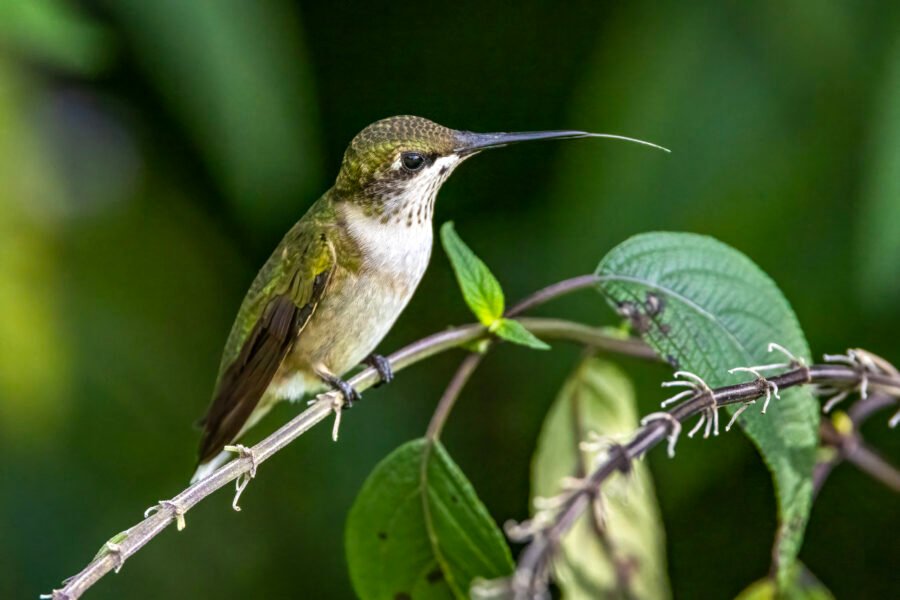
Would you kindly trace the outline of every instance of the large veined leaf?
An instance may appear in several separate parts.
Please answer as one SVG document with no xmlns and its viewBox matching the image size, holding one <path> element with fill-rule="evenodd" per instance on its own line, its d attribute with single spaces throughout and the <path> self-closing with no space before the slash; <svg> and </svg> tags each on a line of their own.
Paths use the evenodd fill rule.
<svg viewBox="0 0 900 600">
<path fill-rule="evenodd" d="M 554 563 L 554 578 L 567 600 L 592 600 L 598 598 L 641 598 L 664 599 L 670 596 L 666 574 L 664 534 L 647 463 L 639 462 L 628 476 L 617 474 L 604 485 L 600 507 L 603 517 L 602 523 L 594 513 L 583 515 L 573 526 L 564 539 L 558 556 Z M 595 358 L 584 360 L 567 381 L 549 411 L 542 428 L 532 468 L 532 495 L 542 497 L 551 497 L 561 492 L 562 478 L 583 476 L 596 454 L 579 448 L 579 444 L 592 433 L 619 441 L 633 432 L 639 425 L 632 386 L 625 375 L 613 365 Z M 617 578 L 616 564 L 620 573 L 628 574 L 623 581 Z"/>
<path fill-rule="evenodd" d="M 769 342 L 779 343 L 799 357 L 809 360 L 809 348 L 793 311 L 773 282 L 747 257 L 710 237 L 681 233 L 650 233 L 633 237 L 612 250 L 597 267 L 601 291 L 621 314 L 628 314 L 638 332 L 664 358 L 678 368 L 696 373 L 714 387 L 746 381 L 746 375 L 729 375 L 729 368 L 773 363 L 773 357 L 766 352 Z M 799 550 L 812 501 L 812 472 L 816 452 L 819 415 L 817 402 L 806 389 L 783 390 L 780 398 L 772 402 L 766 415 L 756 408 L 745 411 L 738 421 L 758 448 L 772 474 L 776 488 L 780 523 L 774 555 L 779 582 L 784 583 Z"/>
<path fill-rule="evenodd" d="M 419 439 L 404 444 L 379 463 L 366 481 L 349 514 L 346 530 L 346 548 L 352 582 L 357 595 L 364 600 L 429 599 L 467 598 L 470 585 L 476 577 L 491 579 L 509 575 L 513 567 L 511 555 L 501 533 L 476 495 L 471 485 L 440 443 Z"/>
</svg>

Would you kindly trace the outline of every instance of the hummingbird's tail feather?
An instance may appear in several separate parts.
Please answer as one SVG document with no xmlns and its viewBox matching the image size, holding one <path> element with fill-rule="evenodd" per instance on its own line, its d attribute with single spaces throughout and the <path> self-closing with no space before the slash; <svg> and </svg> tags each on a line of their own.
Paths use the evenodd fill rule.
<svg viewBox="0 0 900 600">
<path fill-rule="evenodd" d="M 224 450 L 207 462 L 200 464 L 189 482 L 192 484 L 196 483 L 208 477 L 231 458 L 235 456 L 232 452 Z"/>
</svg>

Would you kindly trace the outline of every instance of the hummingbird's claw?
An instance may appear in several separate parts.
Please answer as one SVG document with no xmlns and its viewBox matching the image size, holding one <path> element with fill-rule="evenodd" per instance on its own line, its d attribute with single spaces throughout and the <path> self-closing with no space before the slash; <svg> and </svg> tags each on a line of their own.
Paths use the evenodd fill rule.
<svg viewBox="0 0 900 600">
<path fill-rule="evenodd" d="M 333 388 L 341 393 L 344 398 L 344 408 L 348 409 L 352 408 L 354 402 L 361 400 L 361 394 L 352 386 L 344 380 L 336 376 L 328 375 L 323 378 Z"/>
<path fill-rule="evenodd" d="M 382 355 L 373 353 L 363 361 L 365 364 L 375 369 L 379 375 L 380 381 L 372 387 L 378 387 L 383 384 L 390 383 L 393 379 L 393 372 L 389 360 Z"/>
</svg>

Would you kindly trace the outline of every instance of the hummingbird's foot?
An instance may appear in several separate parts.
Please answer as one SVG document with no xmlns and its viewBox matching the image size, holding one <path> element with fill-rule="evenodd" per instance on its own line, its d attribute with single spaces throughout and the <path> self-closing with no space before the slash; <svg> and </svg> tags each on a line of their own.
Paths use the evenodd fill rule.
<svg viewBox="0 0 900 600">
<path fill-rule="evenodd" d="M 354 402 L 361 400 L 361 394 L 352 386 L 347 382 L 339 377 L 329 374 L 323 376 L 324 381 L 334 389 L 340 392 L 344 398 L 344 408 L 348 409 L 352 408 Z"/>
<path fill-rule="evenodd" d="M 383 384 L 390 383 L 393 379 L 393 372 L 389 360 L 382 355 L 373 353 L 362 362 L 367 365 L 375 369 L 379 375 L 380 381 L 372 387 L 378 387 Z"/>
</svg>

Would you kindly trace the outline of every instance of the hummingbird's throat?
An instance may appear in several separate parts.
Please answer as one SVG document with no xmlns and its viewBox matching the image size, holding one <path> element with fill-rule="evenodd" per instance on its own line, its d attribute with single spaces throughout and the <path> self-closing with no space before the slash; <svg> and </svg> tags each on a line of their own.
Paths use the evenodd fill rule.
<svg viewBox="0 0 900 600">
<path fill-rule="evenodd" d="M 435 198 L 441 186 L 463 159 L 455 154 L 438 158 L 420 172 L 409 178 L 396 178 L 379 187 L 375 192 L 376 196 L 373 200 L 379 204 L 379 219 L 382 224 L 403 225 L 407 227 L 430 225 L 433 217 Z M 398 161 L 396 168 L 403 169 Z"/>
</svg>

